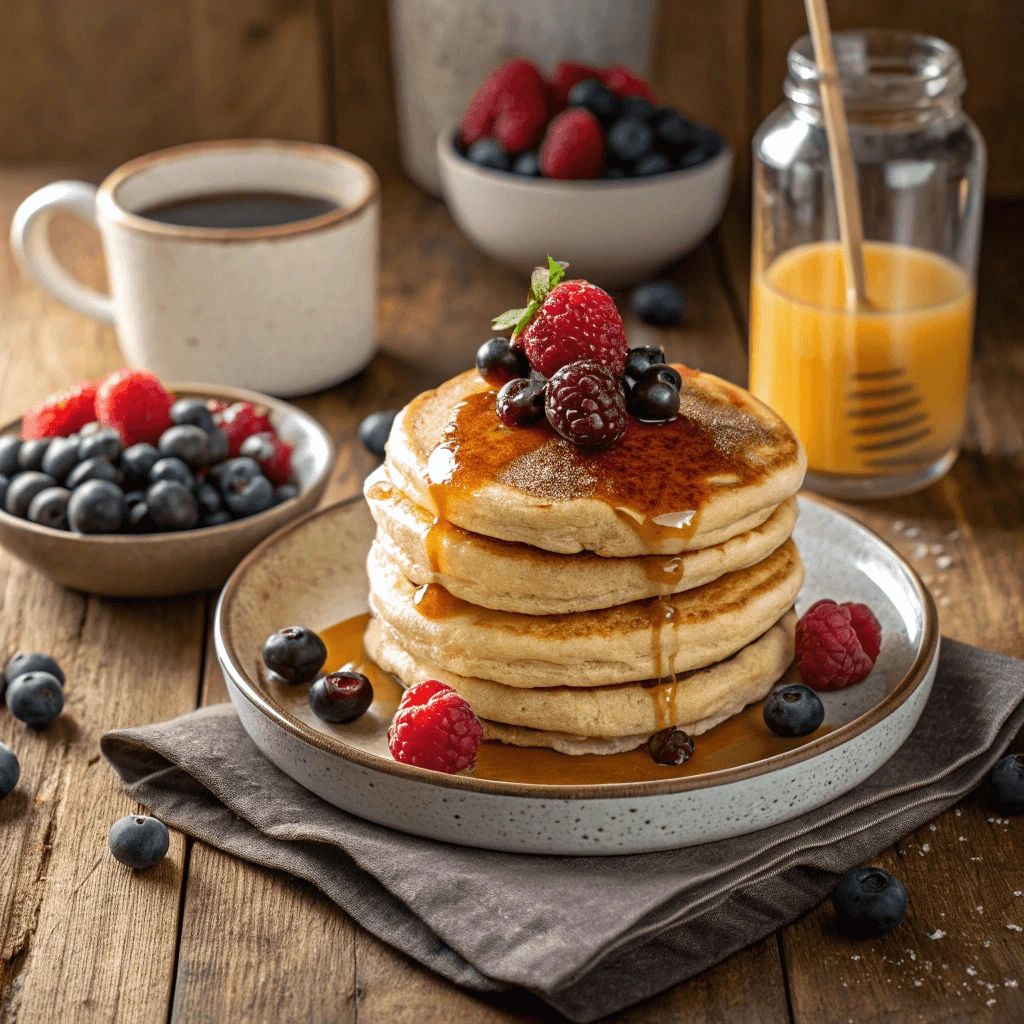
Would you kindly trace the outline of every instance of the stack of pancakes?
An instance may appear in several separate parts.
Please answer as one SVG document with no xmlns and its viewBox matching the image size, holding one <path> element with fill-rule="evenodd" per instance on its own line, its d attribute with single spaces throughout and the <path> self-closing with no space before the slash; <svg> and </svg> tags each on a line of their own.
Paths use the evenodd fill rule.
<svg viewBox="0 0 1024 1024">
<path fill-rule="evenodd" d="M 367 479 L 365 491 L 378 531 L 367 562 L 373 615 L 364 639 L 368 656 L 408 687 L 428 677 L 450 684 L 470 703 L 483 723 L 486 737 L 522 746 L 547 746 L 566 753 L 610 753 L 635 748 L 656 732 L 676 726 L 698 735 L 764 696 L 792 662 L 795 615 L 792 606 L 803 579 L 803 567 L 791 538 L 805 462 L 802 448 L 780 419 L 745 391 L 711 375 L 677 367 L 684 376 L 679 417 L 669 424 L 649 425 L 631 419 L 625 440 L 611 449 L 583 450 L 558 437 L 546 423 L 508 429 L 494 413 L 494 391 L 472 370 L 415 399 L 395 418 L 384 465 Z"/>
</svg>

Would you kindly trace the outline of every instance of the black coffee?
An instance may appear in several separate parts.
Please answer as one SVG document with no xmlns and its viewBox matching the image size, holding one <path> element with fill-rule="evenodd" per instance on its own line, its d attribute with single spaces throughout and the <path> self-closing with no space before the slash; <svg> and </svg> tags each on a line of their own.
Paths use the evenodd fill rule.
<svg viewBox="0 0 1024 1024">
<path fill-rule="evenodd" d="M 337 210 L 339 205 L 330 199 L 288 193 L 252 191 L 215 193 L 185 198 L 155 205 L 139 212 L 141 216 L 170 225 L 215 228 L 254 228 L 280 225 L 307 220 Z"/>
</svg>

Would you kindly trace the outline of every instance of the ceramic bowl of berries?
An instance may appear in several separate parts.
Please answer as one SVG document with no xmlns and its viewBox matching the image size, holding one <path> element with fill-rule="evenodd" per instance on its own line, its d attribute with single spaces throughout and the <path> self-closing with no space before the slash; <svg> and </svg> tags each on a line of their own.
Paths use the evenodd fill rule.
<svg viewBox="0 0 1024 1024">
<path fill-rule="evenodd" d="M 538 252 L 560 252 L 583 276 L 612 287 L 636 284 L 694 249 L 721 219 L 731 182 L 732 152 L 723 138 L 708 127 L 690 122 L 677 108 L 659 104 L 651 86 L 622 67 L 599 69 L 569 61 L 560 63 L 546 80 L 529 60 L 511 60 L 497 68 L 478 90 L 460 121 L 447 126 L 438 136 L 437 153 L 443 192 L 450 211 L 459 228 L 479 249 L 501 262 L 528 275 Z"/>
<path fill-rule="evenodd" d="M 288 403 L 249 391 L 189 383 L 163 383 L 147 371 L 125 369 L 97 381 L 85 381 L 54 394 L 0 430 L 0 544 L 18 558 L 71 589 L 108 596 L 127 597 L 171 596 L 220 586 L 246 553 L 282 525 L 314 508 L 325 490 L 336 454 L 331 438 L 314 419 Z"/>
</svg>

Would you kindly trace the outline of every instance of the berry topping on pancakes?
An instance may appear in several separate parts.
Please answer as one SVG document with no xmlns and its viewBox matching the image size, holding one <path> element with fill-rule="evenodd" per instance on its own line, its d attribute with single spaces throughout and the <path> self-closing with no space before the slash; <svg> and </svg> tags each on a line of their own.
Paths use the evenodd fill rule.
<svg viewBox="0 0 1024 1024">
<path fill-rule="evenodd" d="M 429 679 L 412 686 L 405 692 L 388 732 L 389 748 L 394 760 L 432 770 L 453 774 L 475 767 L 478 748 L 483 735 L 482 726 L 469 704 L 451 687 L 437 680 Z"/>
<path fill-rule="evenodd" d="M 617 443 L 625 434 L 627 423 L 626 407 L 623 393 L 618 381 L 608 369 L 593 360 L 580 360 L 564 366 L 555 373 L 548 383 L 545 404 L 545 412 L 548 422 L 562 437 L 582 447 L 603 446 Z"/>
</svg>

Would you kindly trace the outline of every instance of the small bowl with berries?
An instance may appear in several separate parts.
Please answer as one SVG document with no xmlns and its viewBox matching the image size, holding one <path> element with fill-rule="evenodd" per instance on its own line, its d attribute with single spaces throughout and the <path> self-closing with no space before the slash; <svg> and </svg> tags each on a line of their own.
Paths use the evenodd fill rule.
<svg viewBox="0 0 1024 1024">
<path fill-rule="evenodd" d="M 272 532 L 315 506 L 325 490 L 336 453 L 331 438 L 314 419 L 292 405 L 254 392 L 200 384 L 164 384 L 149 371 L 122 369 L 96 382 L 87 380 L 54 394 L 0 430 L 0 546 L 67 587 L 108 597 L 164 597 L 220 586 L 244 555 Z"/>
<path fill-rule="evenodd" d="M 601 69 L 563 60 L 546 80 L 529 60 L 515 59 L 500 65 L 478 89 L 459 122 L 446 127 L 437 138 L 438 161 L 445 200 L 457 225 L 479 249 L 501 262 L 529 275 L 537 252 L 562 252 L 581 275 L 612 287 L 632 285 L 647 278 L 696 247 L 720 221 L 731 181 L 732 153 L 728 143 L 711 128 L 691 122 L 677 108 L 660 103 L 648 83 L 620 65 Z"/>
</svg>

